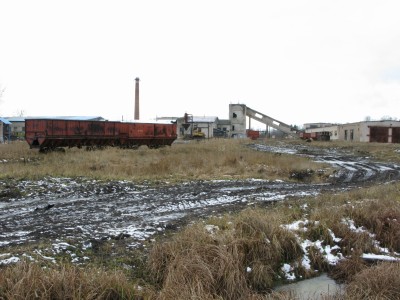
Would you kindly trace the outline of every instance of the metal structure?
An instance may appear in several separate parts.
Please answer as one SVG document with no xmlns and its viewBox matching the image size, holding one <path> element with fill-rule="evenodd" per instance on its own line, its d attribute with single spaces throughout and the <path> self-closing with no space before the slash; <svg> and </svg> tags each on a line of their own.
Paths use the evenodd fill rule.
<svg viewBox="0 0 400 300">
<path fill-rule="evenodd" d="M 81 148 L 82 146 L 91 147 L 114 146 L 125 148 L 137 148 L 140 146 L 145 145 L 151 148 L 156 148 L 167 145 L 170 146 L 177 137 L 175 123 L 163 124 L 165 123 L 127 123 L 119 122 L 97 121 L 62 120 L 58 119 L 27 119 L 25 123 L 25 139 L 31 148 L 37 148 L 42 152 L 67 147 L 76 147 Z"/>
</svg>

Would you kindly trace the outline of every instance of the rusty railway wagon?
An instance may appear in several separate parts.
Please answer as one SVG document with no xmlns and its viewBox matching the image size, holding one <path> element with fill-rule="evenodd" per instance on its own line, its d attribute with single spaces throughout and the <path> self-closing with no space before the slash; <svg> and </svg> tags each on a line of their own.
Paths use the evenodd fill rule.
<svg viewBox="0 0 400 300">
<path fill-rule="evenodd" d="M 306 140 L 326 141 L 328 141 L 330 140 L 330 132 L 314 132 L 308 133 L 304 132 L 300 132 L 300 138 Z"/>
<path fill-rule="evenodd" d="M 26 119 L 25 124 L 25 138 L 31 149 L 36 148 L 43 152 L 68 147 L 87 147 L 88 149 L 107 146 L 114 146 L 124 148 L 137 148 L 140 146 L 145 145 L 151 148 L 157 148 L 162 146 L 171 145 L 177 137 L 176 130 L 176 123 L 131 123 L 108 121 L 87 121 L 73 120 L 51 119 Z"/>
</svg>

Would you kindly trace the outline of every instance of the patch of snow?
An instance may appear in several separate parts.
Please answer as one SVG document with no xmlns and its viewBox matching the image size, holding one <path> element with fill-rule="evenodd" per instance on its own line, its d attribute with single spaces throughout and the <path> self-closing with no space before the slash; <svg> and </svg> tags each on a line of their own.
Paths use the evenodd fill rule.
<svg viewBox="0 0 400 300">
<path fill-rule="evenodd" d="M 0 265 L 8 265 L 14 263 L 16 263 L 20 261 L 20 258 L 16 257 L 17 256 L 13 256 L 11 257 L 6 259 L 0 260 Z"/>
<path fill-rule="evenodd" d="M 392 257 L 394 256 L 384 255 L 380 255 L 368 253 L 361 254 L 363 259 L 371 260 L 388 261 L 400 261 L 400 258 Z"/>
<path fill-rule="evenodd" d="M 213 225 L 207 224 L 209 225 L 205 225 L 205 227 L 206 231 L 212 235 L 216 233 L 219 229 L 219 227 L 215 225 Z"/>
<path fill-rule="evenodd" d="M 42 258 L 46 260 L 48 260 L 55 264 L 56 264 L 56 259 L 53 257 L 46 256 L 42 254 L 41 250 L 35 250 L 34 252 L 40 256 Z"/>
<path fill-rule="evenodd" d="M 296 221 L 290 224 L 285 225 L 281 225 L 285 228 L 291 231 L 296 231 L 301 230 L 306 231 L 305 225 L 306 225 L 310 222 L 307 220 L 298 220 L 300 221 Z M 301 227 L 299 226 L 302 225 Z"/>
<path fill-rule="evenodd" d="M 295 274 L 293 273 L 293 269 L 290 264 L 285 263 L 282 267 L 281 270 L 282 270 L 284 274 L 286 279 L 289 280 L 295 280 L 296 278 Z"/>
</svg>

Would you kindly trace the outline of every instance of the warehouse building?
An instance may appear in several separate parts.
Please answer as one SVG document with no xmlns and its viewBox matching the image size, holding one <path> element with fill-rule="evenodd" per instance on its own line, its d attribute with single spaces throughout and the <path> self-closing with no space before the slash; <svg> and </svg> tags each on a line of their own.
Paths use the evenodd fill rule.
<svg viewBox="0 0 400 300">
<path fill-rule="evenodd" d="M 322 123 L 314 123 L 305 124 L 305 133 L 317 133 L 328 132 L 331 140 L 351 141 L 362 142 L 396 143 L 400 143 L 400 121 L 388 120 L 384 120 L 380 121 L 365 121 L 353 123 L 341 124 L 328 124 L 322 125 Z"/>
</svg>

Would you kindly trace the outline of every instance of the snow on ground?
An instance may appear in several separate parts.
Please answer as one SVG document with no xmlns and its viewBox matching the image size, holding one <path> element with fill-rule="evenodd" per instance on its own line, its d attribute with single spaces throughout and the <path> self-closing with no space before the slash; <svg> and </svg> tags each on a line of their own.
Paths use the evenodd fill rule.
<svg viewBox="0 0 400 300">
<path fill-rule="evenodd" d="M 338 153 L 333 150 L 317 155 L 307 151 L 262 145 L 255 145 L 256 150 L 301 155 L 307 155 L 314 160 L 332 164 L 338 170 L 332 184 L 310 184 L 291 182 L 280 180 L 270 181 L 257 179 L 239 180 L 222 180 L 187 182 L 180 184 L 160 184 L 156 186 L 144 183 L 139 184 L 127 181 L 107 182 L 82 178 L 54 178 L 50 177 L 37 181 L 15 181 L 11 185 L 19 192 L 5 200 L 0 198 L 0 249 L 9 246 L 38 242 L 44 239 L 52 241 L 53 246 L 47 251 L 56 255 L 61 251 L 66 254 L 89 250 L 92 241 L 99 240 L 126 239 L 128 247 L 137 247 L 147 240 L 169 228 L 178 228 L 190 218 L 206 217 L 232 211 L 236 211 L 249 206 L 283 200 L 293 197 L 315 196 L 322 192 L 339 192 L 367 182 L 394 180 L 400 179 L 400 166 L 370 162 L 365 159 L 354 158 Z M 327 259 L 333 262 L 341 259 L 337 248 L 323 246 L 323 241 L 301 241 L 306 250 L 311 244 L 327 255 Z M 308 220 L 301 220 L 288 230 L 296 230 L 307 225 Z M 14 255 L 0 258 L 0 264 L 15 261 Z M 0 184 L 4 190 L 11 183 L 0 180 Z M 75 243 L 65 248 L 67 241 Z M 77 258 L 70 254 L 72 260 L 77 262 Z M 79 260 L 85 260 L 82 254 Z"/>
<path fill-rule="evenodd" d="M 311 270 L 310 258 L 309 257 L 309 249 L 314 246 L 323 256 L 326 261 L 331 265 L 336 265 L 341 260 L 346 258 L 340 251 L 341 247 L 340 248 L 341 237 L 336 237 L 332 230 L 328 229 L 332 239 L 335 244 L 334 246 L 326 245 L 321 240 L 311 241 L 308 239 L 303 239 L 301 236 L 301 232 L 307 231 L 307 225 L 311 223 L 308 219 L 294 221 L 290 224 L 284 224 L 282 227 L 294 233 L 303 250 L 304 254 L 302 261 L 302 266 L 307 270 Z M 361 257 L 366 260 L 396 261 L 400 261 L 400 253 L 393 253 L 389 256 L 388 249 L 379 247 L 379 242 L 373 239 L 373 243 L 376 244 L 381 252 L 381 254 L 362 253 Z M 293 271 L 295 266 L 285 263 L 284 263 L 281 268 L 284 273 L 287 280 L 297 280 L 302 278 L 296 278 Z M 359 233 L 364 232 L 368 232 L 367 230 L 361 227 L 356 227 L 354 221 L 350 219 L 345 219 L 341 221 L 348 226 L 350 230 Z M 374 238 L 374 234 L 369 233 L 369 237 Z M 313 271 L 318 272 L 318 270 L 312 270 Z"/>
</svg>

